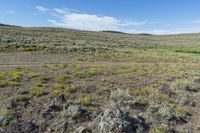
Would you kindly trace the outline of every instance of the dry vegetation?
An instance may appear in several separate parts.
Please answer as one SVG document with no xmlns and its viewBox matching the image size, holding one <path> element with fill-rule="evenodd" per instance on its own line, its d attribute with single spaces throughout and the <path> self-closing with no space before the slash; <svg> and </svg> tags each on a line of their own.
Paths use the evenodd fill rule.
<svg viewBox="0 0 200 133">
<path fill-rule="evenodd" d="M 116 105 L 122 110 L 132 116 L 136 115 L 144 118 L 149 127 L 148 131 L 152 133 L 166 133 L 174 131 L 182 133 L 187 132 L 192 132 L 196 133 L 200 132 L 200 106 L 199 102 L 200 90 L 200 34 L 177 35 L 165 36 L 139 35 L 131 35 L 101 32 L 89 32 L 51 28 L 29 28 L 7 27 L 0 27 L 0 114 L 0 128 L 2 132 L 12 130 L 20 131 L 20 128 L 27 128 L 26 132 L 43 132 L 47 131 L 52 132 L 73 132 L 81 126 L 87 126 L 87 132 L 95 132 L 88 125 L 104 111 L 104 109 L 112 105 Z M 67 120 L 67 126 L 65 125 Z"/>
</svg>

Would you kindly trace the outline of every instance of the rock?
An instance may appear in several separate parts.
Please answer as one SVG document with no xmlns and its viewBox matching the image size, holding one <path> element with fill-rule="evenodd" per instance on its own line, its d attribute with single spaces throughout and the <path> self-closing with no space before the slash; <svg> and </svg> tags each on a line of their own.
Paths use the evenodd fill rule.
<svg viewBox="0 0 200 133">
<path fill-rule="evenodd" d="M 80 127 L 78 127 L 75 131 L 75 133 L 90 133 L 90 132 L 86 127 L 82 126 Z"/>
<path fill-rule="evenodd" d="M 52 105 L 50 106 L 49 106 L 47 111 L 52 112 L 56 112 L 61 111 L 61 107 L 60 107 L 56 105 Z"/>
<path fill-rule="evenodd" d="M 200 90 L 200 84 L 196 83 L 191 83 L 193 84 L 189 84 L 186 88 L 187 91 L 194 92 L 199 92 Z"/>
<path fill-rule="evenodd" d="M 49 132 L 58 133 L 69 133 L 69 130 L 70 128 L 68 123 L 67 120 L 63 119 L 54 119 L 51 123 L 51 125 L 47 127 L 49 128 L 45 129 Z M 45 132 L 44 130 L 43 132 Z"/>
<path fill-rule="evenodd" d="M 69 123 L 82 122 L 89 120 L 90 118 L 88 111 L 83 107 L 79 105 L 71 105 L 66 109 L 68 110 L 63 110 L 62 113 L 63 117 L 65 117 L 69 119 Z"/>
<path fill-rule="evenodd" d="M 123 112 L 117 107 L 113 106 L 106 109 L 103 114 L 98 125 L 99 131 L 101 133 L 143 133 L 147 132 L 147 127 L 145 122 L 143 121 L 145 120 L 141 120 L 134 118 L 129 117 L 129 115 L 128 114 Z"/>
<path fill-rule="evenodd" d="M 59 94 L 61 95 L 56 96 L 54 99 L 55 102 L 65 102 L 66 100 L 64 94 Z"/>
<path fill-rule="evenodd" d="M 13 132 L 18 133 L 31 133 L 29 132 L 34 133 L 40 132 L 38 130 L 39 128 L 40 127 L 31 122 L 21 121 L 18 122 L 14 124 L 11 124 L 9 127 L 8 132 L 12 132 L 15 133 Z"/>
<path fill-rule="evenodd" d="M 198 83 L 200 83 L 200 77 L 196 77 L 193 82 Z"/>
<path fill-rule="evenodd" d="M 2 128 L 0 128 L 0 133 L 6 133 L 6 129 Z"/>
<path fill-rule="evenodd" d="M 18 101 L 14 99 L 10 100 L 9 103 L 8 108 L 15 109 L 21 109 L 25 108 L 31 103 L 29 99 L 21 100 Z"/>
<path fill-rule="evenodd" d="M 54 105 L 51 105 L 42 113 L 43 117 L 50 120 L 50 119 L 54 118 L 54 113 L 57 112 L 61 111 L 63 109 L 61 107 L 53 104 Z"/>
</svg>

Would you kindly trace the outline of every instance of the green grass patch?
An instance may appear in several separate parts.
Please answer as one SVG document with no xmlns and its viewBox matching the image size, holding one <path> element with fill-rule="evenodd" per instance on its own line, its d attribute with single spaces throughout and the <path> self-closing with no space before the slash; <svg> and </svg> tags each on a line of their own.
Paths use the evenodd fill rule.
<svg viewBox="0 0 200 133">
<path fill-rule="evenodd" d="M 29 94 L 31 94 L 33 96 L 41 96 L 46 94 L 48 93 L 41 88 L 33 88 L 29 90 Z"/>
<path fill-rule="evenodd" d="M 87 105 L 91 104 L 93 101 L 94 100 L 90 97 L 82 97 L 84 98 L 80 98 L 79 102 L 81 103 L 79 104 Z"/>
<path fill-rule="evenodd" d="M 26 101 L 30 100 L 30 97 L 29 96 L 21 95 L 16 95 L 18 96 L 14 96 L 16 97 L 14 98 L 16 102 Z"/>
</svg>

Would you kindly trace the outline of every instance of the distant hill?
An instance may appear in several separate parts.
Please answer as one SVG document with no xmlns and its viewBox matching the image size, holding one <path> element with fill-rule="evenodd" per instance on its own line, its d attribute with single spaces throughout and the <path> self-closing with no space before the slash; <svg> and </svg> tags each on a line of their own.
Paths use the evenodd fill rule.
<svg viewBox="0 0 200 133">
<path fill-rule="evenodd" d="M 116 31 L 105 30 L 101 32 L 105 32 L 112 33 L 124 34 L 128 34 L 129 33 L 119 32 L 121 31 Z"/>
<path fill-rule="evenodd" d="M 12 25 L 6 24 L 4 24 L 0 23 L 0 26 L 13 27 L 21 27 L 19 26 Z"/>
<path fill-rule="evenodd" d="M 101 31 L 104 32 L 113 33 L 122 34 L 135 35 L 142 35 L 149 36 L 154 34 L 143 33 L 137 34 L 135 34 L 127 33 L 118 31 L 114 31 L 104 30 L 106 31 Z"/>
<path fill-rule="evenodd" d="M 148 36 L 152 36 L 154 34 L 143 33 L 138 34 L 136 35 L 143 35 Z"/>
</svg>

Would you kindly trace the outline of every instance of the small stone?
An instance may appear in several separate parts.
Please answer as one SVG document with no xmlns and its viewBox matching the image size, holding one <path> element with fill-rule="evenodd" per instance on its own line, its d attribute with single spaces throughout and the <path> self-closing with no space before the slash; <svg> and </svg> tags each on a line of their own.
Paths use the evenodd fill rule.
<svg viewBox="0 0 200 133">
<path fill-rule="evenodd" d="M 61 94 L 57 96 L 56 95 L 55 100 L 57 102 L 65 102 L 66 101 L 65 98 L 64 94 Z"/>
<path fill-rule="evenodd" d="M 86 127 L 82 126 L 80 127 L 78 127 L 75 132 L 76 133 L 88 133 L 88 131 Z"/>
</svg>

